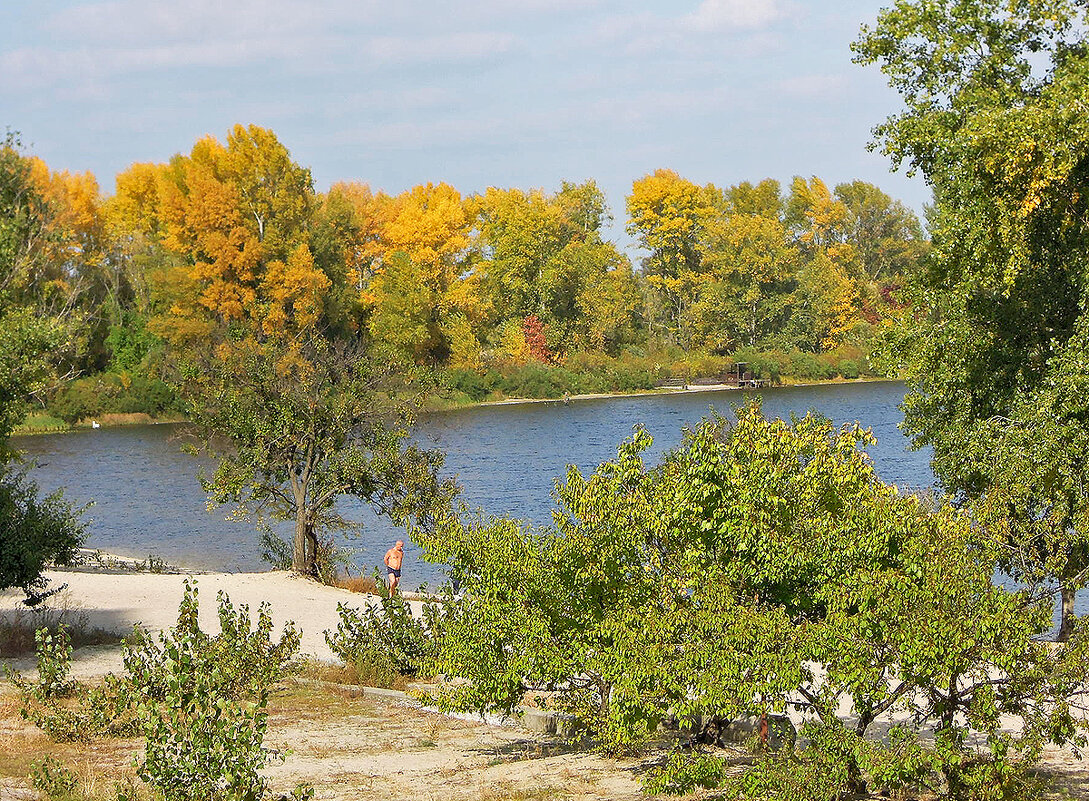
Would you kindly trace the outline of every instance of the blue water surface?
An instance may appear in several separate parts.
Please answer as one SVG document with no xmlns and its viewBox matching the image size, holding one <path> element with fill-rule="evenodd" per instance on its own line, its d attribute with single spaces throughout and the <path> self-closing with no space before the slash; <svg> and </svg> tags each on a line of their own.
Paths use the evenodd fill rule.
<svg viewBox="0 0 1089 801">
<path fill-rule="evenodd" d="M 227 508 L 210 509 L 198 481 L 198 471 L 211 469 L 212 463 L 182 452 L 176 425 L 148 425 L 16 438 L 15 445 L 38 464 L 31 474 L 44 490 L 62 489 L 75 505 L 94 504 L 87 509 L 88 546 L 140 559 L 149 555 L 191 568 L 242 571 L 265 569 L 253 524 L 228 518 Z M 550 522 L 553 485 L 571 463 L 586 472 L 616 455 L 617 445 L 631 434 L 636 423 L 645 426 L 655 439 L 646 461 L 654 463 L 680 442 L 683 428 L 693 426 L 713 410 L 726 415 L 745 398 L 737 390 L 479 407 L 427 415 L 413 434 L 420 444 L 446 452 L 445 473 L 458 479 L 469 506 L 542 524 Z M 857 421 L 872 429 L 879 441 L 869 452 L 882 479 L 909 488 L 928 488 L 934 481 L 927 451 L 912 451 L 898 427 L 904 388 L 900 383 L 880 382 L 768 389 L 762 392 L 764 414 L 786 418 L 815 409 L 839 424 Z M 339 511 L 362 524 L 358 533 L 340 536 L 361 569 L 369 573 L 401 531 L 360 503 L 345 502 Z M 442 580 L 435 568 L 422 562 L 414 545 L 408 544 L 404 586 L 411 587 Z"/>
</svg>

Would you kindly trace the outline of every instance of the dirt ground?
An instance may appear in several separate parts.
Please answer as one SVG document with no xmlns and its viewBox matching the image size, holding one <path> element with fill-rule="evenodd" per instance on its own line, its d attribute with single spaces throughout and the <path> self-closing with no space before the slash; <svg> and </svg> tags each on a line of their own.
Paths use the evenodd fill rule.
<svg viewBox="0 0 1089 801">
<path fill-rule="evenodd" d="M 540 799 L 643 799 L 639 790 L 640 760 L 611 760 L 572 748 L 558 741 L 543 740 L 519 728 L 462 720 L 422 710 L 402 701 L 371 698 L 351 689 L 292 682 L 272 700 L 266 747 L 285 753 L 282 761 L 265 769 L 274 793 L 288 793 L 299 781 L 315 786 L 315 798 L 330 801 L 377 798 L 410 801 L 536 801 Z M 76 772 L 88 795 L 106 797 L 115 782 L 134 777 L 133 760 L 143 750 L 140 739 L 105 740 L 84 744 L 58 744 L 18 716 L 19 700 L 8 684 L 0 700 L 0 799 L 38 799 L 27 778 L 33 761 L 49 754 Z"/>
<path fill-rule="evenodd" d="M 352 688 L 294 680 L 272 700 L 266 746 L 285 752 L 283 761 L 266 769 L 273 791 L 287 794 L 299 781 L 313 784 L 317 799 L 403 799 L 407 801 L 539 801 L 545 799 L 643 799 L 639 783 L 650 761 L 609 759 L 514 727 L 442 716 L 401 701 L 366 696 Z M 114 798 L 113 784 L 134 779 L 133 761 L 143 748 L 140 740 L 107 740 L 84 744 L 57 744 L 19 716 L 19 700 L 8 682 L 0 680 L 0 801 L 39 798 L 27 779 L 34 761 L 50 754 L 78 774 L 85 798 Z M 89 627 L 125 635 L 136 622 L 155 632 L 174 623 L 184 575 L 65 573 L 50 576 L 70 588 L 51 599 L 51 615 L 78 616 Z M 274 621 L 295 620 L 303 631 L 302 652 L 321 661 L 333 658 L 322 633 L 337 624 L 336 603 L 363 605 L 371 599 L 280 573 L 258 574 L 208 574 L 199 576 L 202 626 L 214 631 L 215 593 L 222 590 L 254 611 L 263 599 L 272 599 Z M 1077 759 L 1068 748 L 1047 751 L 1040 767 L 1051 783 L 1049 799 L 1089 799 L 1089 763 Z M 121 670 L 120 649 L 115 645 L 81 647 L 73 654 L 73 675 L 83 681 Z M 23 618 L 16 593 L 0 591 L 0 621 Z M 34 666 L 32 654 L 0 661 L 1 665 L 29 672 Z"/>
<path fill-rule="evenodd" d="M 378 798 L 399 801 L 543 801 L 547 799 L 636 801 L 644 798 L 638 784 L 649 762 L 638 759 L 610 759 L 516 727 L 453 718 L 419 708 L 408 702 L 365 696 L 354 688 L 291 680 L 270 703 L 270 723 L 265 745 L 285 755 L 265 770 L 274 794 L 287 793 L 300 781 L 313 784 L 318 801 L 343 801 Z M 140 739 L 101 740 L 86 744 L 57 744 L 19 716 L 19 700 L 8 683 L 0 689 L 0 799 L 7 801 L 39 799 L 28 778 L 32 762 L 49 754 L 75 772 L 87 798 L 111 798 L 114 784 L 134 779 L 133 761 L 143 749 Z M 1042 767 L 1054 784 L 1048 799 L 1089 799 L 1089 766 L 1056 749 L 1046 756 Z"/>
</svg>

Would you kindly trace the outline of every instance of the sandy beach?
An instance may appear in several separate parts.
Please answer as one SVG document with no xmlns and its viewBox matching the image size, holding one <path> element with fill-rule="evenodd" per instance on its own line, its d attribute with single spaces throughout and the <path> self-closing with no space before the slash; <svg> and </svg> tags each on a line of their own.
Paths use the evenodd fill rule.
<svg viewBox="0 0 1089 801">
<path fill-rule="evenodd" d="M 186 580 L 197 582 L 200 603 L 200 622 L 203 629 L 212 633 L 218 632 L 216 597 L 219 592 L 225 592 L 235 606 L 246 604 L 254 615 L 262 602 L 268 601 L 277 630 L 288 620 L 293 620 L 301 632 L 300 653 L 325 661 L 335 659 L 324 639 L 324 631 L 338 627 L 337 603 L 360 607 L 375 601 L 374 597 L 327 586 L 285 571 L 254 573 L 146 573 L 49 570 L 45 574 L 53 587 L 68 585 L 35 609 L 39 615 L 59 614 L 84 620 L 87 627 L 125 635 L 138 625 L 150 632 L 163 631 L 175 623 Z M 119 648 L 78 648 L 73 656 L 73 671 L 80 678 L 121 671 Z M 0 592 L 0 618 L 29 615 L 21 591 L 11 589 Z M 13 660 L 3 660 L 16 669 L 25 670 L 33 667 L 35 659 L 31 656 Z"/>
</svg>

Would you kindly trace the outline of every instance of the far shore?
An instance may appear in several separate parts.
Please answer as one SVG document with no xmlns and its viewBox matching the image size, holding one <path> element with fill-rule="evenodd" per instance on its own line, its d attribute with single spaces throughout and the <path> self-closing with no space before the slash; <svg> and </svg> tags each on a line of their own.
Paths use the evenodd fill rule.
<svg viewBox="0 0 1089 801">
<path fill-rule="evenodd" d="M 609 399 L 729 391 L 756 393 L 766 390 L 832 385 L 890 382 L 898 381 L 900 379 L 879 377 L 861 377 L 857 379 L 844 379 L 840 378 L 821 381 L 797 382 L 788 382 L 772 385 L 759 389 L 743 388 L 730 384 L 691 384 L 681 387 L 657 387 L 653 389 L 630 392 L 602 393 L 593 393 L 563 396 L 556 398 L 510 398 L 499 400 L 477 402 L 451 408 L 456 409 L 541 403 L 564 403 L 570 401 Z"/>
<path fill-rule="evenodd" d="M 786 381 L 760 389 L 741 388 L 728 384 L 702 384 L 694 383 L 681 387 L 657 387 L 652 389 L 627 392 L 590 393 L 546 398 L 511 398 L 425 407 L 423 413 L 430 414 L 484 407 L 548 403 L 554 404 L 579 401 L 630 398 L 725 391 L 754 392 L 798 387 L 889 382 L 901 380 L 897 378 L 871 377 L 861 377 L 856 379 L 839 378 L 815 381 Z M 143 413 L 128 414 L 108 414 L 94 420 L 88 419 L 72 425 L 41 427 L 16 426 L 12 435 L 18 437 L 68 433 L 96 428 L 110 428 L 137 425 L 155 425 L 186 422 L 186 418 L 176 415 L 159 418 Z"/>
</svg>

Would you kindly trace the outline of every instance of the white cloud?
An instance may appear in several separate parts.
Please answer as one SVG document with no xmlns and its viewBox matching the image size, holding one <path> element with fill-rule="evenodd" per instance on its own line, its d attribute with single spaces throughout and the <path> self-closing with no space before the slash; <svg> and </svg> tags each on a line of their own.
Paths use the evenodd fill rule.
<svg viewBox="0 0 1089 801">
<path fill-rule="evenodd" d="M 697 9 L 691 14 L 684 18 L 684 26 L 703 32 L 711 32 L 760 29 L 772 24 L 784 16 L 779 0 L 703 0 Z"/>
</svg>

